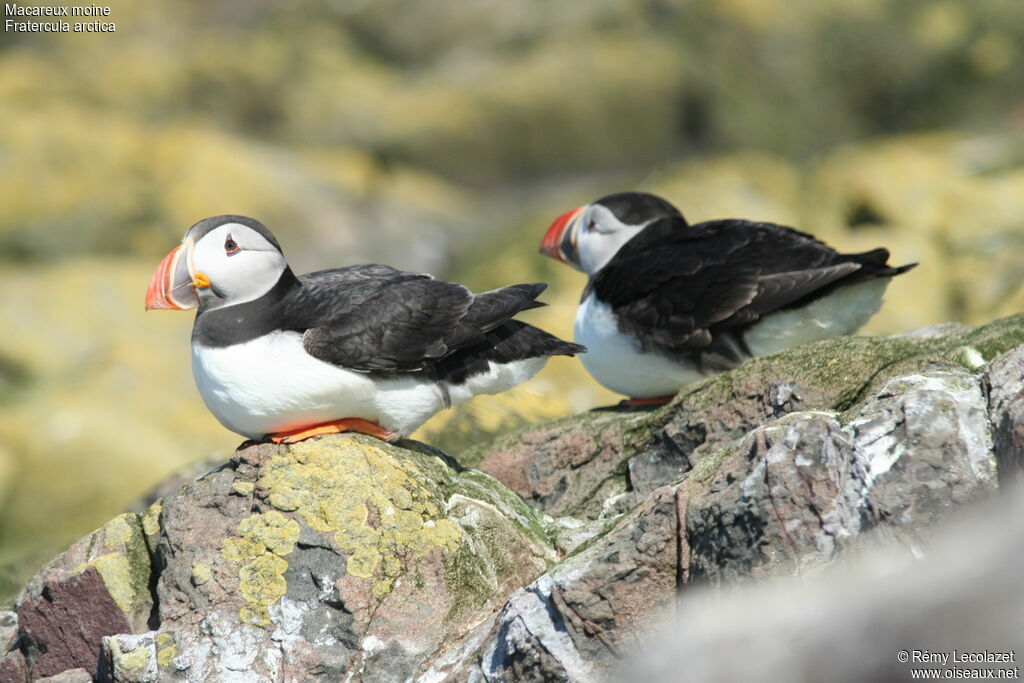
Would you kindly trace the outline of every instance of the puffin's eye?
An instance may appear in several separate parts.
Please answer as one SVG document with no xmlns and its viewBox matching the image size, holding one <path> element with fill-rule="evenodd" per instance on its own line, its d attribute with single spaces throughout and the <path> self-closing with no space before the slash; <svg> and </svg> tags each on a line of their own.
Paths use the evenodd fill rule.
<svg viewBox="0 0 1024 683">
<path fill-rule="evenodd" d="M 227 255 L 232 255 L 239 252 L 241 250 L 237 243 L 229 236 L 226 240 L 224 244 L 225 251 Z"/>
<path fill-rule="evenodd" d="M 588 222 L 586 226 L 587 230 L 593 230 L 596 226 L 596 219 L 591 218 Z"/>
</svg>

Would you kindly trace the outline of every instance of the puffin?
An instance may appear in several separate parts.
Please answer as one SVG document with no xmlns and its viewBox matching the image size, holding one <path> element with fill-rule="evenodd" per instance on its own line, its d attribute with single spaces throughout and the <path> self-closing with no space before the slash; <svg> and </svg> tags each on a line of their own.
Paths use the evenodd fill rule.
<svg viewBox="0 0 1024 683">
<path fill-rule="evenodd" d="M 675 206 L 657 195 L 639 192 L 619 192 L 564 213 L 552 222 L 541 242 L 540 252 L 588 274 L 575 319 L 574 338 L 589 349 L 579 357 L 587 370 L 602 386 L 627 396 L 626 405 L 662 404 L 670 401 L 681 388 L 710 375 L 732 369 L 751 357 L 768 355 L 787 348 L 855 332 L 879 310 L 889 280 L 916 267 L 916 262 L 896 267 L 888 265 L 889 253 L 884 247 L 861 253 L 842 254 L 810 235 L 782 225 L 739 219 L 720 219 L 690 225 Z"/>
<path fill-rule="evenodd" d="M 545 305 L 536 300 L 547 284 L 516 284 L 477 294 L 461 285 L 379 264 L 357 265 L 294 275 L 275 236 L 259 221 L 242 215 L 221 215 L 198 221 L 158 266 L 146 291 L 145 309 L 197 309 L 191 338 L 192 374 L 206 407 L 228 429 L 250 439 L 291 443 L 322 434 L 352 431 L 393 442 L 409 434 L 438 411 L 476 395 L 502 392 L 537 374 L 550 356 L 579 354 L 585 348 L 513 318 L 519 312 Z"/>
</svg>

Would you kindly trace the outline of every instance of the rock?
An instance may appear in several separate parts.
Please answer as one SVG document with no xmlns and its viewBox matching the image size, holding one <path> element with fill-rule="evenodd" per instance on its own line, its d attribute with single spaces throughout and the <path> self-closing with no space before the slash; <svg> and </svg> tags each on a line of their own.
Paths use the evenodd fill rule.
<svg viewBox="0 0 1024 683">
<path fill-rule="evenodd" d="M 160 667 L 163 665 L 165 674 L 170 667 L 173 671 L 173 661 L 178 653 L 173 636 L 166 632 L 149 632 L 141 634 L 121 634 L 103 638 L 104 668 L 103 674 L 105 678 L 134 683 L 155 683 L 161 680 Z"/>
<path fill-rule="evenodd" d="M 290 446 L 244 443 L 230 460 L 194 478 L 181 474 L 145 512 L 124 514 L 71 548 L 32 579 L 19 598 L 17 625 L 9 616 L 0 634 L 9 644 L 0 671 L 15 681 L 80 669 L 114 681 L 207 680 L 407 680 L 615 680 L 617 669 L 655 635 L 658 622 L 677 613 L 677 594 L 729 585 L 732 592 L 772 577 L 814 577 L 881 544 L 893 558 L 927 555 L 927 537 L 957 512 L 994 495 L 1000 483 L 1019 477 L 1024 326 L 1023 315 L 978 328 L 948 325 L 894 337 L 841 339 L 789 350 L 685 389 L 669 406 L 650 412 L 605 409 L 526 428 L 463 454 L 510 486 L 413 440 L 392 446 L 358 434 L 321 437 Z"/>
<path fill-rule="evenodd" d="M 161 502 L 155 548 L 159 630 L 138 636 L 106 638 L 103 651 L 116 680 L 142 681 L 180 675 L 191 680 L 238 676 L 303 679 L 315 672 L 329 679 L 359 669 L 366 681 L 411 677 L 434 651 L 462 634 L 503 603 L 507 595 L 540 574 L 556 557 L 537 514 L 484 474 L 461 469 L 438 452 L 404 450 L 364 437 L 342 437 L 304 442 L 288 448 L 257 444 L 240 449 L 230 463 L 186 486 Z"/>
<path fill-rule="evenodd" d="M 679 557 L 679 523 L 676 492 L 666 486 L 653 494 L 644 504 L 625 517 L 597 543 L 572 556 L 514 595 L 496 617 L 483 625 L 466 641 L 480 644 L 475 651 L 461 651 L 457 664 L 446 662 L 447 672 L 457 680 L 471 677 L 474 671 L 482 670 L 485 680 L 592 680 L 615 667 L 619 657 L 631 651 L 650 634 L 660 618 L 672 612 L 677 588 Z"/>
<path fill-rule="evenodd" d="M 996 488 L 996 467 L 986 430 L 985 403 L 978 377 L 945 371 L 891 380 L 860 408 L 844 416 L 824 411 L 796 411 L 775 420 L 707 459 L 715 474 L 700 484 L 701 471 L 681 486 L 686 498 L 687 581 L 723 582 L 770 575 L 799 575 L 835 559 L 868 532 L 899 537 L 907 548 L 916 546 L 920 532 L 949 514 L 953 507 L 992 496 Z"/>
<path fill-rule="evenodd" d="M 103 636 L 147 630 L 153 604 L 149 584 L 151 576 L 150 557 L 141 517 L 132 513 L 126 513 L 115 518 L 102 528 L 82 539 L 36 574 L 20 594 L 17 609 L 21 645 L 33 677 L 51 676 L 72 668 L 81 668 L 96 673 L 99 660 L 100 640 Z"/>
<path fill-rule="evenodd" d="M 18 627 L 17 614 L 11 611 L 1 611 L 0 616 L 0 681 L 15 683 L 28 682 L 28 668 L 23 654 L 18 648 L 18 639 L 19 631 Z"/>
<path fill-rule="evenodd" d="M 914 558 L 886 543 L 873 547 L 848 564 L 802 580 L 778 579 L 728 592 L 695 590 L 681 596 L 676 617 L 661 627 L 661 634 L 650 638 L 641 653 L 616 671 L 614 679 L 667 683 L 682 679 L 702 683 L 767 679 L 806 683 L 825 680 L 846 683 L 865 681 L 906 681 L 925 677 L 911 673 L 912 669 L 934 669 L 936 678 L 1018 678 L 1022 637 L 1021 615 L 1024 611 L 1024 498 L 1018 489 L 995 505 L 981 506 L 964 519 L 931 531 Z M 1014 660 L 955 663 L 921 659 L 928 653 L 954 653 L 1015 652 Z M 986 669 L 1010 671 L 988 675 Z M 903 650 L 908 661 L 899 659 Z"/>
<path fill-rule="evenodd" d="M 13 649 L 16 644 L 18 636 L 18 630 L 17 613 L 10 611 L 0 611 L 0 656 Z"/>
<path fill-rule="evenodd" d="M 85 669 L 81 668 L 67 670 L 55 675 L 42 678 L 36 679 L 34 683 L 91 683 L 95 680 L 92 674 Z"/>
<path fill-rule="evenodd" d="M 934 371 L 945 371 L 964 376 L 976 373 L 983 364 L 1024 341 L 1024 317 L 1016 316 L 976 328 L 942 326 L 917 333 L 884 338 L 846 337 L 795 348 L 770 357 L 753 359 L 735 370 L 684 388 L 670 406 L 650 412 L 611 408 L 524 428 L 463 452 L 459 460 L 489 472 L 533 504 L 553 515 L 570 515 L 594 519 L 616 514 L 637 505 L 648 490 L 677 480 L 708 456 L 770 420 L 794 411 L 823 410 L 842 413 L 883 387 L 892 378 Z"/>
<path fill-rule="evenodd" d="M 1024 353 L 1007 353 L 994 360 L 990 365 L 987 373 L 990 415 L 989 420 L 993 428 L 993 446 L 996 456 L 1001 481 L 1019 487 L 1024 483 L 1024 390 Z"/>
<path fill-rule="evenodd" d="M 626 491 L 626 475 L 630 456 L 641 448 L 645 453 L 657 445 L 648 444 L 653 422 L 660 413 L 596 411 L 528 427 L 498 438 L 491 443 L 464 451 L 459 460 L 489 472 L 532 504 L 555 516 L 569 515 L 590 518 L 600 517 L 607 500 Z"/>
<path fill-rule="evenodd" d="M 12 683 L 27 683 L 30 679 L 28 665 L 23 653 L 19 650 L 15 650 L 0 657 L 0 680 Z"/>
</svg>

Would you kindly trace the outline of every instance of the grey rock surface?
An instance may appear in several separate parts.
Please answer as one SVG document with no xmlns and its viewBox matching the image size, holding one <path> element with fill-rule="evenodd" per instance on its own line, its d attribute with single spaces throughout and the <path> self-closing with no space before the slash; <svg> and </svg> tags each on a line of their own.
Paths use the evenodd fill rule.
<svg viewBox="0 0 1024 683">
<path fill-rule="evenodd" d="M 931 530 L 913 558 L 889 543 L 878 543 L 849 563 L 812 577 L 775 579 L 727 593 L 696 590 L 682 595 L 678 607 L 679 617 L 661 625 L 661 634 L 648 640 L 644 650 L 616 672 L 618 679 L 667 683 L 683 680 L 699 683 L 766 680 L 783 680 L 795 683 L 917 680 L 911 669 L 932 669 L 939 679 L 1020 678 L 1024 636 L 1024 495 L 1018 490 L 996 504 L 986 504 L 965 519 Z M 953 662 L 954 651 L 961 658 L 987 652 L 1013 656 L 1013 661 Z M 1006 670 L 1006 674 L 986 674 L 990 670 Z"/>
</svg>

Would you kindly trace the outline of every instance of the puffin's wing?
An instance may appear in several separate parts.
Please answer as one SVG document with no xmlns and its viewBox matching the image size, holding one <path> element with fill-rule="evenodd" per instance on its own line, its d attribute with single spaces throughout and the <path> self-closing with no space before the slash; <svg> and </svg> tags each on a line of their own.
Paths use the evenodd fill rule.
<svg viewBox="0 0 1024 683">
<path fill-rule="evenodd" d="M 300 278 L 300 295 L 310 317 L 304 325 L 292 325 L 304 329 L 303 342 L 306 351 L 318 359 L 352 370 L 364 372 L 414 372 L 430 367 L 459 350 L 482 342 L 487 334 L 520 311 L 542 305 L 534 300 L 547 285 L 523 283 L 476 295 L 460 285 L 433 279 L 429 276 L 400 271 L 383 266 L 361 266 L 354 269 L 314 273 Z"/>
<path fill-rule="evenodd" d="M 856 277 L 855 273 L 882 274 L 889 253 L 879 250 L 865 254 L 842 255 L 811 236 L 783 226 L 740 220 L 719 220 L 687 227 L 667 225 L 677 219 L 669 217 L 649 226 L 625 245 L 590 284 L 598 298 L 612 306 L 622 331 L 636 336 L 647 349 L 680 352 L 703 349 L 711 344 L 714 330 L 735 329 L 752 323 L 762 316 L 821 293 L 839 280 Z"/>
</svg>

